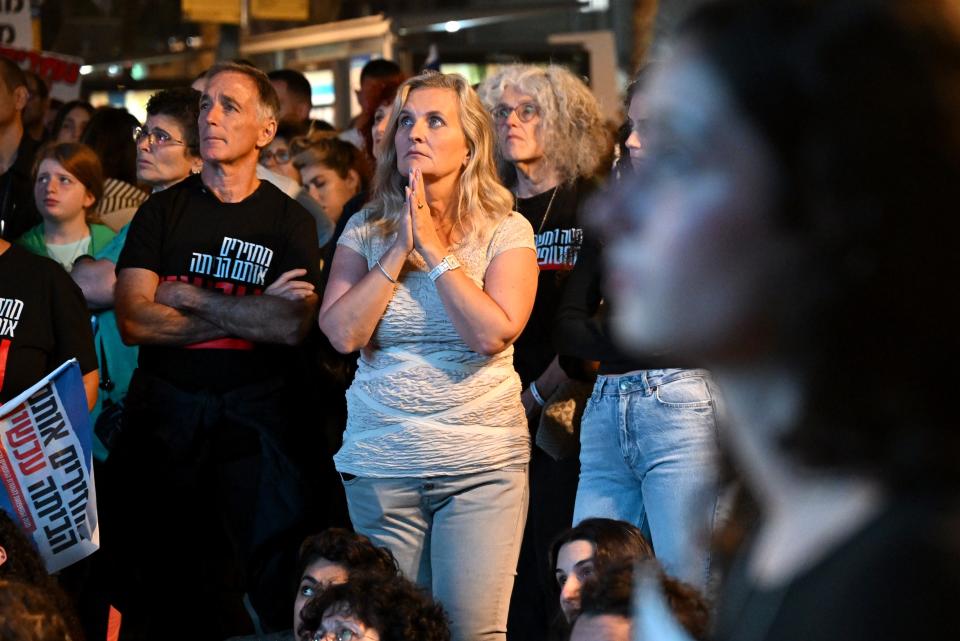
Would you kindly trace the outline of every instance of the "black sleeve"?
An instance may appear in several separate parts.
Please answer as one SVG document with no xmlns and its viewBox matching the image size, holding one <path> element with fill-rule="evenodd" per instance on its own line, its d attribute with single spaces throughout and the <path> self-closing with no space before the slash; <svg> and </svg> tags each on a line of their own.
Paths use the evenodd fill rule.
<svg viewBox="0 0 960 641">
<path fill-rule="evenodd" d="M 130 223 L 127 238 L 117 262 L 117 272 L 126 268 L 144 268 L 160 275 L 163 238 L 163 206 L 168 198 L 162 198 L 160 193 L 147 199 L 140 207 Z"/>
<path fill-rule="evenodd" d="M 51 367 L 55 367 L 71 358 L 77 358 L 82 373 L 85 374 L 98 369 L 97 355 L 95 350 L 91 320 L 82 292 L 65 271 L 58 267 L 51 270 L 51 312 L 54 337 L 54 350 L 51 356 L 52 360 Z"/>
<path fill-rule="evenodd" d="M 284 234 L 286 241 L 286 250 L 277 265 L 278 269 L 274 279 L 287 271 L 298 268 L 307 269 L 307 275 L 301 279 L 313 283 L 319 289 L 321 281 L 320 264 L 321 256 L 315 222 L 307 212 L 301 206 L 291 199 L 285 197 L 288 203 L 284 218 Z"/>
<path fill-rule="evenodd" d="M 562 356 L 570 356 L 593 361 L 605 361 L 622 357 L 621 351 L 611 341 L 605 320 L 599 313 L 602 297 L 602 264 L 601 245 L 594 240 L 585 238 L 577 261 L 568 278 L 557 313 L 554 334 L 554 343 Z"/>
</svg>

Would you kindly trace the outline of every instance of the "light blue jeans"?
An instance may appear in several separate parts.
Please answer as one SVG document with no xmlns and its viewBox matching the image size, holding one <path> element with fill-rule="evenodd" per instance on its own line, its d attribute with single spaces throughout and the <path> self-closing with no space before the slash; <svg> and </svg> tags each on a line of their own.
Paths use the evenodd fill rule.
<svg viewBox="0 0 960 641">
<path fill-rule="evenodd" d="M 657 557 L 668 573 L 702 589 L 707 585 L 709 577 L 709 534 L 713 527 L 718 500 L 716 395 L 709 372 L 698 369 L 662 369 L 640 371 L 620 376 L 599 376 L 581 421 L 581 467 L 574 514 L 574 524 L 588 517 L 605 517 L 633 523 L 649 537 Z"/>
<path fill-rule="evenodd" d="M 451 620 L 453 641 L 505 640 L 508 612 L 528 505 L 528 477 L 526 464 L 483 473 L 423 478 L 351 478 L 344 480 L 350 518 L 356 531 L 369 537 L 375 544 L 388 547 L 393 553 L 404 575 L 430 591 L 444 606 Z"/>
</svg>

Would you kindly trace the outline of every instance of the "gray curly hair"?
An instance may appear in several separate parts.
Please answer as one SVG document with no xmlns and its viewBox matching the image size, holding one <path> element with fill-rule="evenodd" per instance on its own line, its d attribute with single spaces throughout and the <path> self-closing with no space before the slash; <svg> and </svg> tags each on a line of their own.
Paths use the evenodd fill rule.
<svg viewBox="0 0 960 641">
<path fill-rule="evenodd" d="M 557 65 L 542 67 L 518 64 L 505 66 L 481 84 L 478 93 L 486 108 L 491 111 L 497 107 L 506 88 L 511 87 L 532 97 L 540 109 L 540 122 L 537 130 L 545 151 L 545 159 L 560 176 L 561 182 L 572 182 L 581 177 L 589 177 L 596 174 L 610 154 L 613 142 L 605 123 L 597 100 L 585 83 L 565 67 Z M 498 144 L 497 161 L 504 181 L 510 187 L 516 182 L 516 168 L 503 158 Z"/>
</svg>

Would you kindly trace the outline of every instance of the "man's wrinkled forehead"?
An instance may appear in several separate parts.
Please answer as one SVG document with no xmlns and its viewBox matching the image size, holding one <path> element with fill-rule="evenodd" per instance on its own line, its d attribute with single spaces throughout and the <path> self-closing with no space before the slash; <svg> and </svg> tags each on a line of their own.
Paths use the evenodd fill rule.
<svg viewBox="0 0 960 641">
<path fill-rule="evenodd" d="M 206 86 L 203 92 L 204 96 L 210 98 L 216 96 L 228 97 L 236 102 L 245 102 L 249 100 L 259 101 L 256 85 L 252 79 L 240 73 L 229 71 L 223 71 L 207 79 Z"/>
</svg>

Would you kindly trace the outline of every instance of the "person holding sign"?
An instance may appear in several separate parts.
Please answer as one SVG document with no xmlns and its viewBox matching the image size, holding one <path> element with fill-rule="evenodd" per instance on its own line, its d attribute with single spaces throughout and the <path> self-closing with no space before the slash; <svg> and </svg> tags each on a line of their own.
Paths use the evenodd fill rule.
<svg viewBox="0 0 960 641">
<path fill-rule="evenodd" d="M 94 407 L 99 379 L 91 325 L 82 294 L 64 270 L 52 260 L 35 255 L 0 238 L 0 404 L 12 399 L 70 358 L 78 358 L 89 407 Z"/>
</svg>

